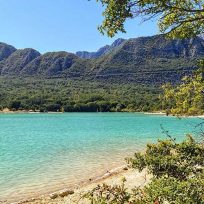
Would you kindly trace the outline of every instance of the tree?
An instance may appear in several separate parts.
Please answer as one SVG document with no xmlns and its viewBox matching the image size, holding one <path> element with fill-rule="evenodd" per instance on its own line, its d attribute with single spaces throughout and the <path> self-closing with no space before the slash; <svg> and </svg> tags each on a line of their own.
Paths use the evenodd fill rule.
<svg viewBox="0 0 204 204">
<path fill-rule="evenodd" d="M 201 67 L 200 69 L 195 72 L 192 76 L 187 76 L 182 79 L 182 83 L 176 86 L 172 86 L 171 84 L 166 84 L 163 86 L 164 94 L 162 98 L 163 104 L 164 109 L 166 109 L 168 114 L 169 113 L 177 115 L 200 115 L 204 114 L 204 89 L 203 72 Z"/>
<path fill-rule="evenodd" d="M 9 107 L 9 108 L 17 110 L 20 108 L 21 104 L 21 102 L 17 100 L 13 101 L 12 101 Z"/>
<path fill-rule="evenodd" d="M 158 23 L 159 29 L 161 33 L 166 33 L 169 37 L 176 38 L 174 37 L 184 38 L 198 35 L 204 33 L 204 0 L 161 0 L 163 1 L 157 0 L 96 0 L 102 2 L 102 6 L 106 6 L 104 13 L 103 11 L 104 20 L 102 24 L 99 29 L 102 34 L 107 33 L 108 36 L 112 37 L 120 31 L 125 33 L 124 24 L 126 19 L 130 18 L 141 17 L 143 22 L 144 21 L 157 17 L 159 17 Z"/>
<path fill-rule="evenodd" d="M 129 18 L 140 17 L 144 20 L 148 20 L 155 17 L 159 17 L 158 23 L 160 32 L 171 38 L 182 38 L 193 37 L 204 33 L 204 0 L 161 0 L 163 1 L 155 0 L 100 0 L 106 8 L 103 14 L 105 18 L 99 29 L 103 34 L 107 33 L 108 36 L 112 37 L 119 31 L 125 32 L 124 25 L 125 21 Z M 204 86 L 203 82 L 204 72 L 204 59 L 200 63 L 200 72 L 199 76 L 185 77 L 182 84 L 176 87 L 173 87 L 169 84 L 163 86 L 165 95 L 164 98 L 166 108 L 168 108 L 168 112 L 175 114 L 189 114 L 187 115 L 203 114 Z"/>
</svg>

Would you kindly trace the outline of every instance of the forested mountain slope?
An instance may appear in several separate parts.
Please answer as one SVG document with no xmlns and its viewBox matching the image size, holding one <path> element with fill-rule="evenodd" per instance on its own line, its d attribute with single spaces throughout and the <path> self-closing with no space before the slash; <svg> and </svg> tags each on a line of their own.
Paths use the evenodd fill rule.
<svg viewBox="0 0 204 204">
<path fill-rule="evenodd" d="M 130 83 L 149 84 L 156 83 L 160 84 L 166 82 L 177 82 L 183 75 L 191 73 L 197 66 L 197 60 L 204 57 L 204 40 L 199 37 L 193 39 L 173 40 L 166 39 L 162 34 L 150 37 L 142 37 L 126 40 L 120 39 L 116 41 L 110 46 L 106 46 L 100 49 L 96 55 L 87 57 L 82 54 L 80 57 L 74 54 L 62 51 L 63 52 L 50 52 L 41 55 L 38 51 L 29 48 L 21 50 L 17 50 L 11 46 L 0 42 L 0 74 L 3 76 L 37 76 L 53 78 L 60 77 L 74 79 L 90 80 L 118 82 L 122 81 Z"/>
</svg>

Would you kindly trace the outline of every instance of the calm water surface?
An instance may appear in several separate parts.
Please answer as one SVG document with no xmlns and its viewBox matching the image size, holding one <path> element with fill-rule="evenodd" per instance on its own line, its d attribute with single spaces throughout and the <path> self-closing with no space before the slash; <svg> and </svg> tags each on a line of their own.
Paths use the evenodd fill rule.
<svg viewBox="0 0 204 204">
<path fill-rule="evenodd" d="M 0 114 L 0 203 L 28 197 L 78 183 L 82 181 L 86 181 L 90 178 L 104 173 L 110 169 L 124 164 L 124 157 L 132 155 L 136 151 L 143 149 L 148 142 L 154 142 L 159 138 L 167 137 L 162 132 L 161 125 L 171 134 L 179 140 L 183 139 L 185 134 L 191 132 L 195 131 L 194 126 L 200 122 L 199 119 L 193 118 L 178 119 L 174 117 L 170 117 L 154 115 L 147 115 L 139 113 L 67 113 L 63 114 Z"/>
</svg>

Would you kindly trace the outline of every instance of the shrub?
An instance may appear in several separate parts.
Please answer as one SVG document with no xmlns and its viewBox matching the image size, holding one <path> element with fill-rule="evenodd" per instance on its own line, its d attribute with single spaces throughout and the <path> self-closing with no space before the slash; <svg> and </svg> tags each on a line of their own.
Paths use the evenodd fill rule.
<svg viewBox="0 0 204 204">
<path fill-rule="evenodd" d="M 165 203 L 184 204 L 204 204 L 204 145 L 197 143 L 189 134 L 186 140 L 180 143 L 176 143 L 174 139 L 160 140 L 155 144 L 148 144 L 145 153 L 135 153 L 134 158 L 128 158 L 127 161 L 129 166 L 140 171 L 147 169 L 148 173 L 153 175 L 151 182 L 143 188 L 136 188 L 129 192 L 124 186 L 124 180 L 122 185 L 112 187 L 104 184 L 98 186 L 90 192 L 84 195 L 93 203 L 102 204 L 161 204 Z"/>
</svg>

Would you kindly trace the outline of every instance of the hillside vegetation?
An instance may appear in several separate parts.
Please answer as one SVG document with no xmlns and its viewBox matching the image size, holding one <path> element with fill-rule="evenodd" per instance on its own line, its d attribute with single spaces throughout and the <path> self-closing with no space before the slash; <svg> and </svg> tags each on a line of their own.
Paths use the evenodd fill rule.
<svg viewBox="0 0 204 204">
<path fill-rule="evenodd" d="M 161 90 L 155 87 L 148 87 L 140 85 L 112 84 L 108 84 L 104 83 L 73 80 L 55 79 L 50 79 L 22 78 L 0 77 L 0 109 L 7 108 L 14 110 L 20 110 L 24 109 L 29 110 L 51 111 L 82 112 L 94 112 L 101 111 L 99 112 L 116 111 L 146 111 L 161 110 L 161 104 L 159 100 L 159 94 Z"/>
</svg>

